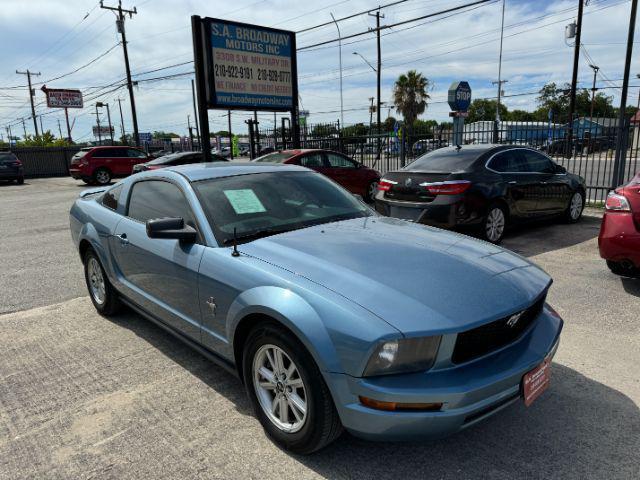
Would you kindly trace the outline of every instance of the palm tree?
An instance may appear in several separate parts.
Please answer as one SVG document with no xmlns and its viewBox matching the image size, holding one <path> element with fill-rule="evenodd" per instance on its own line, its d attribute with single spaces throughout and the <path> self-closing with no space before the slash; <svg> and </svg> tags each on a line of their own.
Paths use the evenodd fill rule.
<svg viewBox="0 0 640 480">
<path fill-rule="evenodd" d="M 393 97 L 396 110 L 402 114 L 406 126 L 409 140 L 413 129 L 413 125 L 418 116 L 426 110 L 427 106 L 427 102 L 430 98 L 427 92 L 430 85 L 430 81 L 420 73 L 410 69 L 406 74 L 401 74 L 395 82 L 393 92 Z"/>
</svg>

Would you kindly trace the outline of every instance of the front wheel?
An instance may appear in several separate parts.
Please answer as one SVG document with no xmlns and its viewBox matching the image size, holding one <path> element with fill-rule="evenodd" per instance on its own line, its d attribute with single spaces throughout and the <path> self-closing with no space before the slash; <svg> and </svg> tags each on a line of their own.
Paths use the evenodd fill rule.
<svg viewBox="0 0 640 480">
<path fill-rule="evenodd" d="M 248 395 L 258 419 L 269 436 L 278 444 L 284 448 L 300 454 L 309 454 L 324 447 L 340 435 L 342 427 L 330 393 L 314 360 L 302 345 L 285 330 L 276 325 L 268 324 L 259 327 L 250 334 L 243 351 L 243 376 Z"/>
<path fill-rule="evenodd" d="M 492 243 L 497 244 L 501 242 L 505 233 L 506 223 L 506 214 L 504 208 L 496 204 L 492 204 L 489 208 L 483 222 L 481 234 L 484 239 Z"/>
<path fill-rule="evenodd" d="M 372 181 L 368 185 L 364 199 L 367 203 L 372 203 L 374 200 L 375 196 L 377 192 L 378 182 L 376 181 Z"/>
<path fill-rule="evenodd" d="M 93 178 L 95 182 L 99 185 L 106 185 L 110 183 L 112 178 L 111 174 L 109 170 L 105 168 L 98 168 L 94 173 Z"/>
<path fill-rule="evenodd" d="M 568 206 L 565 212 L 565 221 L 569 223 L 575 223 L 580 220 L 584 210 L 585 200 L 581 191 L 576 191 L 572 196 Z"/>
</svg>

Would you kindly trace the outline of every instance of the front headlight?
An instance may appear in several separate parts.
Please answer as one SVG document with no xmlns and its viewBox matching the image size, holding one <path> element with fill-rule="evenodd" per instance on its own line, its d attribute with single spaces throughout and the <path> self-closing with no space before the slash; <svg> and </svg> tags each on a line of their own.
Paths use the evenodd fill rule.
<svg viewBox="0 0 640 480">
<path fill-rule="evenodd" d="M 369 360 L 362 376 L 370 376 L 423 371 L 429 369 L 433 364 L 436 358 L 441 336 L 433 336 L 429 337 L 405 338 L 388 341 L 380 344 L 376 349 Z"/>
</svg>

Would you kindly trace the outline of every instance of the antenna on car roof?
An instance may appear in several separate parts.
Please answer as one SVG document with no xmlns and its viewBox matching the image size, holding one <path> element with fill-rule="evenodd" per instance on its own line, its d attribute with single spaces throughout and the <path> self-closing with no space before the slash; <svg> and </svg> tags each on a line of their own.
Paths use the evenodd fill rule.
<svg viewBox="0 0 640 480">
<path fill-rule="evenodd" d="M 237 249 L 237 244 L 236 227 L 234 227 L 233 234 L 233 248 L 232 255 L 233 257 L 237 257 L 241 255 Z"/>
</svg>

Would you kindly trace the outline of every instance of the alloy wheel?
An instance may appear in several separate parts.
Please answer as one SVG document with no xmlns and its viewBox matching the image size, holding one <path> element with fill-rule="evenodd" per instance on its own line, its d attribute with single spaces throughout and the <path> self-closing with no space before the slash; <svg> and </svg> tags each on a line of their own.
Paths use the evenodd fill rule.
<svg viewBox="0 0 640 480">
<path fill-rule="evenodd" d="M 494 242 L 498 241 L 502 236 L 504 232 L 505 226 L 505 218 L 504 213 L 501 208 L 495 207 L 489 213 L 485 224 L 485 228 L 486 236 L 489 241 Z"/>
<path fill-rule="evenodd" d="M 368 193 L 367 191 L 368 199 L 369 201 L 373 201 L 377 192 L 377 186 L 378 186 L 377 182 L 371 182 L 368 188 Z"/>
<path fill-rule="evenodd" d="M 577 220 L 580 216 L 582 212 L 583 208 L 583 198 L 580 192 L 576 192 L 573 196 L 571 201 L 569 213 L 572 220 Z"/>
<path fill-rule="evenodd" d="M 106 170 L 99 170 L 96 174 L 96 180 L 98 183 L 102 185 L 106 184 L 110 182 L 111 178 L 109 174 Z"/>
<path fill-rule="evenodd" d="M 272 344 L 265 344 L 256 352 L 253 362 L 253 385 L 260 405 L 267 418 L 280 430 L 287 433 L 295 433 L 303 427 L 307 418 L 308 405 L 305 386 L 297 366 L 284 350 Z"/>
<path fill-rule="evenodd" d="M 106 289 L 105 282 L 101 266 L 95 257 L 91 256 L 88 261 L 87 268 L 87 273 L 89 281 L 90 293 L 96 302 L 101 305 L 105 302 L 106 296 Z"/>
</svg>

